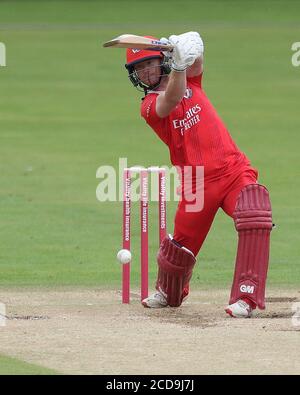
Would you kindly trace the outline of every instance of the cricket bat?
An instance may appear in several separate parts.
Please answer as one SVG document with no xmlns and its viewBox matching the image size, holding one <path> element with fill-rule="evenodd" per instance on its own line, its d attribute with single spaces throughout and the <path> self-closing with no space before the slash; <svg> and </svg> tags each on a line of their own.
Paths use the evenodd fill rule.
<svg viewBox="0 0 300 395">
<path fill-rule="evenodd" d="M 166 44 L 158 40 L 153 40 L 153 39 L 131 34 L 123 34 L 111 40 L 104 43 L 102 47 L 125 48 L 129 48 L 158 51 L 172 51 L 174 47 L 170 44 Z"/>
</svg>

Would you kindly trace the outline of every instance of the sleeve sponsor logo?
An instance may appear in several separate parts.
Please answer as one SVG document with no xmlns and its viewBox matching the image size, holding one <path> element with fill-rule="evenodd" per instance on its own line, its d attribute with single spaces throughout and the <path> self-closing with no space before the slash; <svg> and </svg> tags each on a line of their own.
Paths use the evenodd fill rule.
<svg viewBox="0 0 300 395">
<path fill-rule="evenodd" d="M 146 117 L 149 118 L 151 108 L 152 102 L 148 105 L 148 106 L 146 110 Z"/>
</svg>

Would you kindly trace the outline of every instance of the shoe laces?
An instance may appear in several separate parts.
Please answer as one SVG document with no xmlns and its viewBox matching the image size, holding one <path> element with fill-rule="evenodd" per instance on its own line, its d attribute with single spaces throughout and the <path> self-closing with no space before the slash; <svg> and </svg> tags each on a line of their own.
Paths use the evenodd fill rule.
<svg viewBox="0 0 300 395">
<path fill-rule="evenodd" d="M 164 296 L 161 292 L 157 291 L 154 295 L 154 297 L 164 301 L 165 302 L 166 302 L 166 298 Z"/>
<path fill-rule="evenodd" d="M 242 308 L 248 309 L 246 310 L 250 311 L 252 310 L 248 303 L 244 302 L 246 301 L 240 300 L 237 302 Z"/>
</svg>

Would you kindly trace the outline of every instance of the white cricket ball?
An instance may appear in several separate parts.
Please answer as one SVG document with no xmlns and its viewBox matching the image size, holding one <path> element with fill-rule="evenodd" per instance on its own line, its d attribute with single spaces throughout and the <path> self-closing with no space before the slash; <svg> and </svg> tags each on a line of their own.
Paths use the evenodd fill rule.
<svg viewBox="0 0 300 395">
<path fill-rule="evenodd" d="M 130 251 L 126 249 L 122 249 L 117 253 L 117 257 L 118 261 L 122 264 L 126 264 L 130 262 L 131 260 L 131 253 Z"/>
</svg>

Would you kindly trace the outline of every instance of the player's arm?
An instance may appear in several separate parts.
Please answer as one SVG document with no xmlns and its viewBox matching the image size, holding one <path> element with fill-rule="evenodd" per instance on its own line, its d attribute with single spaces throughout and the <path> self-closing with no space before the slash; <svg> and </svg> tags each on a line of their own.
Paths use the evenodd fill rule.
<svg viewBox="0 0 300 395">
<path fill-rule="evenodd" d="M 197 56 L 199 56 L 199 43 L 196 41 L 194 33 L 186 33 L 178 36 L 174 35 L 170 36 L 168 41 L 173 45 L 172 60 L 171 66 L 172 70 L 169 76 L 168 83 L 165 91 L 159 95 L 156 101 L 156 111 L 158 116 L 162 118 L 168 116 L 178 103 L 180 103 L 186 91 L 186 69 L 193 64 Z"/>
<path fill-rule="evenodd" d="M 186 89 L 186 78 L 195 76 L 202 73 L 203 53 L 203 43 L 200 35 L 196 32 L 188 32 L 178 36 L 174 35 L 170 36 L 168 42 L 172 44 L 174 48 L 172 54 L 172 70 L 168 82 L 166 90 L 157 97 L 156 108 L 157 115 L 162 118 L 168 116 L 175 107 L 180 103 L 184 96 Z M 166 39 L 162 38 L 161 41 Z"/>
<path fill-rule="evenodd" d="M 163 118 L 169 115 L 171 111 L 175 108 L 177 104 L 181 102 L 186 90 L 186 71 L 178 71 L 172 70 L 170 74 L 167 86 L 165 91 L 159 94 L 156 101 L 156 112 L 159 117 Z"/>
<path fill-rule="evenodd" d="M 187 68 L 186 74 L 187 78 L 190 78 L 198 76 L 202 74 L 203 72 L 203 53 L 202 55 L 197 58 L 196 58 L 195 62 L 191 66 Z"/>
</svg>

